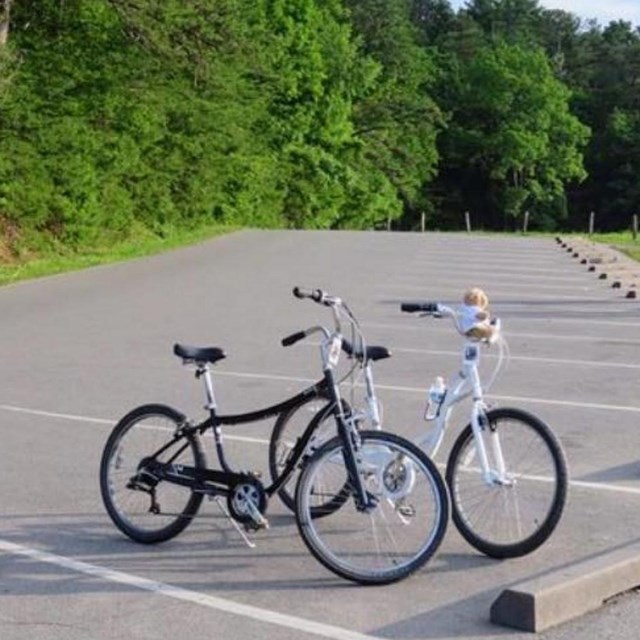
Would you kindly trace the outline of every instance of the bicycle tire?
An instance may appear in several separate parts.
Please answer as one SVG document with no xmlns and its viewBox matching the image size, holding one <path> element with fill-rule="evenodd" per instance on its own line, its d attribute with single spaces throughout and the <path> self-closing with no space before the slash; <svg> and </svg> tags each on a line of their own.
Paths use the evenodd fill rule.
<svg viewBox="0 0 640 640">
<path fill-rule="evenodd" d="M 349 481 L 343 457 L 343 442 L 337 437 L 324 444 L 305 465 L 300 475 L 296 493 L 296 520 L 303 542 L 317 560 L 338 576 L 365 585 L 388 584 L 403 579 L 424 565 L 434 556 L 444 537 L 448 521 L 449 505 L 446 485 L 435 465 L 419 448 L 404 438 L 381 431 L 362 431 L 360 446 L 356 455 L 367 492 L 378 499 L 377 504 L 367 512 L 357 510 L 354 499 L 345 499 L 342 507 L 320 519 L 313 514 L 314 499 L 326 490 L 329 496 L 336 496 Z M 347 498 L 355 494 L 350 490 Z"/>
<path fill-rule="evenodd" d="M 323 397 L 313 397 L 295 406 L 288 411 L 279 415 L 272 432 L 269 444 L 269 468 L 272 482 L 276 482 L 285 468 L 289 457 L 298 440 L 308 427 L 312 427 L 314 432 L 305 452 L 283 486 L 276 493 L 286 507 L 293 512 L 296 508 L 295 491 L 301 469 L 307 459 L 326 442 L 335 437 L 336 429 L 333 405 Z M 321 517 L 340 507 L 348 497 L 348 492 L 342 490 L 323 504 L 313 508 L 314 517 Z M 348 403 L 342 399 L 344 409 L 347 414 L 350 410 Z M 313 412 L 311 419 L 308 415 Z"/>
<path fill-rule="evenodd" d="M 168 540 L 179 534 L 192 522 L 203 500 L 203 494 L 195 492 L 193 488 L 160 481 L 150 475 L 140 475 L 142 459 L 151 455 L 171 439 L 172 435 L 184 422 L 184 416 L 170 407 L 156 404 L 140 406 L 124 416 L 114 428 L 105 446 L 102 456 L 100 470 L 100 485 L 102 498 L 107 511 L 115 525 L 130 538 L 138 542 L 151 544 Z M 167 461 L 178 452 L 179 446 L 184 448 L 172 462 L 201 469 L 206 467 L 205 458 L 197 438 L 191 434 L 184 436 L 163 455 L 163 461 Z M 134 488 L 132 478 L 149 478 L 136 483 Z M 154 511 L 153 495 L 160 512 Z"/>
<path fill-rule="evenodd" d="M 566 503 L 568 488 L 568 473 L 566 460 L 561 444 L 548 426 L 535 416 L 519 409 L 501 408 L 486 412 L 488 429 L 498 433 L 508 478 L 506 482 L 485 483 L 478 461 L 474 461 L 475 451 L 473 432 L 470 423 L 459 435 L 451 451 L 446 470 L 446 477 L 452 503 L 452 518 L 458 530 L 470 544 L 485 555 L 499 559 L 519 557 L 534 551 L 548 539 L 558 524 Z"/>
</svg>

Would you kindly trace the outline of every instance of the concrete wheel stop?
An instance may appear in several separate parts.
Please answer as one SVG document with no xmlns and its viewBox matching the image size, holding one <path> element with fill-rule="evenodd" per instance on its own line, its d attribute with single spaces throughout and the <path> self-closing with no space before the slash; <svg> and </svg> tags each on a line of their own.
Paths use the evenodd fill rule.
<svg viewBox="0 0 640 640">
<path fill-rule="evenodd" d="M 598 609 L 609 599 L 632 589 L 640 585 L 640 542 L 563 568 L 540 577 L 526 581 L 504 590 L 491 606 L 490 615 L 491 622 L 516 629 L 532 632 L 539 632 Z"/>
</svg>

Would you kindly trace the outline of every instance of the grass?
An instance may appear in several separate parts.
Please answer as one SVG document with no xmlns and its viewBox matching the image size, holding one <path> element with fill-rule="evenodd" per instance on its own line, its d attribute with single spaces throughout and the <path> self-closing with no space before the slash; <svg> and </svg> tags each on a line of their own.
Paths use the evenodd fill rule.
<svg viewBox="0 0 640 640">
<path fill-rule="evenodd" d="M 188 230 L 176 230 L 161 236 L 143 232 L 135 237 L 112 244 L 99 245 L 75 251 L 64 250 L 59 252 L 51 249 L 27 258 L 0 263 L 0 286 L 34 278 L 83 269 L 88 267 L 118 262 L 151 255 L 175 248 L 192 244 L 237 230 L 237 227 L 223 226 L 211 226 Z"/>
<path fill-rule="evenodd" d="M 640 236 L 634 239 L 630 231 L 620 232 L 601 234 L 594 234 L 589 238 L 596 242 L 608 245 L 624 253 L 636 261 L 640 262 Z"/>
</svg>

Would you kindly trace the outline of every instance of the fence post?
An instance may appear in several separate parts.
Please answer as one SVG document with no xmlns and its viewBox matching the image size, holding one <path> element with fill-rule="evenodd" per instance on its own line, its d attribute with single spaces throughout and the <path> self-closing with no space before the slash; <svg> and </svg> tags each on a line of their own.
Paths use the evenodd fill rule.
<svg viewBox="0 0 640 640">
<path fill-rule="evenodd" d="M 593 235 L 594 231 L 595 214 L 594 210 L 590 212 L 589 223 L 589 228 L 588 232 L 589 236 Z"/>
<path fill-rule="evenodd" d="M 634 242 L 637 238 L 638 230 L 638 215 L 634 214 L 632 218 L 632 235 Z"/>
<path fill-rule="evenodd" d="M 421 215 L 421 232 L 424 233 L 426 228 L 426 216 L 425 212 L 422 212 Z"/>
<path fill-rule="evenodd" d="M 526 234 L 528 229 L 529 217 L 529 212 L 528 210 L 524 212 L 523 227 L 523 233 Z"/>
<path fill-rule="evenodd" d="M 467 232 L 471 232 L 471 226 L 470 213 L 469 211 L 465 211 L 465 220 L 466 228 Z"/>
</svg>

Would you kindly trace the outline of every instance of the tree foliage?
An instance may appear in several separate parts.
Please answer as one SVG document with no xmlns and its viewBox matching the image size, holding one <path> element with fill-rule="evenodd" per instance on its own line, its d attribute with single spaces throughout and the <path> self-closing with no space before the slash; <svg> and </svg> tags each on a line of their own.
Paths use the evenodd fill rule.
<svg viewBox="0 0 640 640">
<path fill-rule="evenodd" d="M 456 177 L 449 187 L 452 192 L 461 189 L 454 184 L 463 176 L 462 189 L 472 180 L 485 186 L 478 193 L 476 207 L 482 207 L 494 227 L 510 227 L 509 219 L 518 217 L 526 208 L 532 210 L 561 199 L 566 181 L 583 179 L 585 175 L 580 151 L 588 138 L 588 130 L 569 110 L 569 91 L 554 75 L 543 51 L 495 40 L 490 46 L 484 46 L 468 63 L 458 65 L 456 87 L 448 89 L 449 106 L 452 114 L 448 129 L 441 138 L 443 155 L 447 157 L 449 177 Z M 459 201 L 464 198 L 464 192 L 453 196 Z"/>
<path fill-rule="evenodd" d="M 536 0 L 472 0 L 456 12 L 445 0 L 39 0 L 0 0 L 0 23 L 5 25 L 0 46 L 0 231 L 15 249 L 44 240 L 72 247 L 143 232 L 158 233 L 218 221 L 258 227 L 373 228 L 395 218 L 399 227 L 414 228 L 425 211 L 431 225 L 459 227 L 463 210 L 472 210 L 483 227 L 507 228 L 525 210 L 531 210 L 533 223 L 546 229 L 578 222 L 590 209 L 600 211 L 607 227 L 618 227 L 639 207 L 640 129 L 640 33 L 627 23 L 584 23 L 568 12 L 544 10 Z"/>
</svg>

